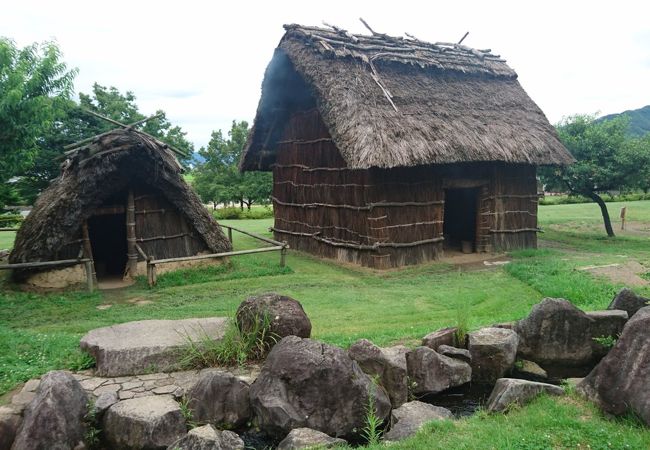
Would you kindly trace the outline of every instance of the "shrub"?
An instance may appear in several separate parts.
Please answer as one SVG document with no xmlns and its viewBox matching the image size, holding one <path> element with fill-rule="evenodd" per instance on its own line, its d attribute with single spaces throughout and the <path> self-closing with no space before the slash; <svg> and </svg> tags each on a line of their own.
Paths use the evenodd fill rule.
<svg viewBox="0 0 650 450">
<path fill-rule="evenodd" d="M 213 210 L 212 213 L 217 220 L 230 220 L 253 219 L 264 219 L 273 217 L 273 210 L 271 206 L 252 208 L 251 210 L 246 209 L 242 210 L 238 207 L 229 207 Z"/>
</svg>

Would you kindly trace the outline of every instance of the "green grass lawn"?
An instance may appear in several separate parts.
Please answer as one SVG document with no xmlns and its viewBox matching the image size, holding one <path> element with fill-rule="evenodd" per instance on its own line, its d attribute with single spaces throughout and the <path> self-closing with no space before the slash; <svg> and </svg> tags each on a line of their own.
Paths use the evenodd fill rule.
<svg viewBox="0 0 650 450">
<path fill-rule="evenodd" d="M 160 276 L 158 285 L 150 290 L 142 280 L 128 289 L 93 293 L 75 292 L 40 294 L 12 290 L 6 285 L 0 296 L 0 394 L 10 390 L 19 383 L 52 369 L 84 367 L 88 362 L 77 349 L 79 338 L 90 329 L 131 320 L 200 317 L 232 315 L 240 302 L 248 296 L 267 291 L 275 291 L 290 295 L 301 301 L 313 324 L 313 337 L 344 347 L 360 338 L 368 338 L 380 345 L 399 343 L 414 345 L 427 333 L 441 327 L 466 322 L 473 328 L 521 318 L 545 296 L 565 297 L 584 309 L 605 308 L 621 284 L 578 270 L 582 266 L 634 259 L 650 266 L 650 227 L 650 201 L 628 202 L 628 231 L 613 239 L 604 237 L 599 209 L 595 204 L 540 206 L 540 225 L 545 229 L 539 250 L 514 252 L 512 263 L 502 267 L 464 269 L 441 263 L 431 263 L 401 270 L 380 272 L 323 261 L 298 252 L 289 252 L 286 268 L 279 268 L 279 253 L 266 253 L 233 258 L 229 265 L 183 271 Z M 432 448 L 431 439 L 435 440 L 435 446 L 457 448 L 588 448 L 650 448 L 650 433 L 628 423 L 607 421 L 582 400 L 562 401 L 542 399 L 532 406 L 505 416 L 476 416 L 466 420 L 433 426 L 398 448 Z M 226 221 L 222 222 L 268 236 L 272 219 Z M 259 244 L 248 237 L 235 232 L 235 249 L 251 248 Z M 611 211 L 616 218 L 621 204 L 611 204 Z M 635 290 L 650 296 L 648 286 Z M 612 446 L 608 447 L 604 435 L 611 436 Z M 107 309 L 96 309 L 101 304 L 112 305 Z M 135 302 L 146 299 L 153 303 L 139 304 Z"/>
</svg>

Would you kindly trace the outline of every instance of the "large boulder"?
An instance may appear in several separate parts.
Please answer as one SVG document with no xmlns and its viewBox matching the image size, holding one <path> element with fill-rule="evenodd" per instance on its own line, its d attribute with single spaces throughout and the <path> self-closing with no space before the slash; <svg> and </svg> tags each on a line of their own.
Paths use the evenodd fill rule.
<svg viewBox="0 0 650 450">
<path fill-rule="evenodd" d="M 471 381 L 472 375 L 472 369 L 468 363 L 442 355 L 428 347 L 421 346 L 414 349 L 406 355 L 408 375 L 412 386 L 413 393 L 417 395 L 440 392 L 452 387 L 461 385 Z"/>
<path fill-rule="evenodd" d="M 614 310 L 625 310 L 630 318 L 640 309 L 646 306 L 650 305 L 650 299 L 637 295 L 630 289 L 624 288 L 618 292 L 610 304 L 607 309 Z"/>
<path fill-rule="evenodd" d="M 0 409 L 0 450 L 10 450 L 16 436 L 16 434 L 22 421 L 22 417 L 9 407 L 1 406 Z"/>
<path fill-rule="evenodd" d="M 391 416 L 392 427 L 384 436 L 384 440 L 389 441 L 397 441 L 408 438 L 416 433 L 425 424 L 430 421 L 439 420 L 452 419 L 453 415 L 448 409 L 417 401 L 411 401 L 392 411 Z"/>
<path fill-rule="evenodd" d="M 24 412 L 24 419 L 18 431 L 12 449 L 19 450 L 73 449 L 84 443 L 85 434 L 84 417 L 88 410 L 88 397 L 78 381 L 69 373 L 61 371 L 52 371 L 43 376 L 35 396 Z"/>
<path fill-rule="evenodd" d="M 80 346 L 95 358 L 97 375 L 108 377 L 149 373 L 154 369 L 158 371 L 170 371 L 178 368 L 180 356 L 191 340 L 200 346 L 205 339 L 218 341 L 223 338 L 228 321 L 224 318 L 202 318 L 200 319 L 168 320 L 147 320 L 131 322 L 91 330 L 81 339 Z"/>
<path fill-rule="evenodd" d="M 510 378 L 502 378 L 497 381 L 487 402 L 486 407 L 487 411 L 492 412 L 504 412 L 513 404 L 522 406 L 529 402 L 540 394 L 545 393 L 551 395 L 564 395 L 564 390 L 560 387 L 550 384 Z"/>
<path fill-rule="evenodd" d="M 545 298 L 542 302 L 534 306 L 529 316 L 517 322 L 515 330 L 519 336 L 518 354 L 522 358 L 530 360 L 542 365 L 557 366 L 583 366 L 592 362 L 594 358 L 594 345 L 592 329 L 595 320 L 566 300 L 562 299 Z"/>
<path fill-rule="evenodd" d="M 361 368 L 366 374 L 379 377 L 380 384 L 384 387 L 388 394 L 393 408 L 398 407 L 407 401 L 408 396 L 406 355 L 410 350 L 404 346 L 398 346 L 387 348 L 381 348 L 366 339 L 361 339 L 352 345 L 347 352 L 350 358 L 357 362 Z"/>
<path fill-rule="evenodd" d="M 390 400 L 382 387 L 374 385 L 370 377 L 364 373 L 356 362 L 351 360 L 345 350 L 313 340 L 290 336 L 277 343 L 269 354 L 258 377 L 250 388 L 251 404 L 260 428 L 277 437 L 283 437 L 293 429 L 305 427 L 315 429 L 335 437 L 356 438 L 363 427 L 371 394 L 374 400 L 375 410 L 380 420 L 384 420 L 390 412 Z"/>
<path fill-rule="evenodd" d="M 174 442 L 184 436 L 187 430 L 184 418 L 178 403 L 169 396 L 161 395 L 136 398 L 121 401 L 111 406 L 105 414 L 102 425 L 104 436 L 111 449 L 165 449 Z"/>
<path fill-rule="evenodd" d="M 204 371 L 194 386 L 187 392 L 186 396 L 189 400 L 189 407 L 192 412 L 192 419 L 199 423 L 208 423 L 218 425 L 227 428 L 237 428 L 245 424 L 251 416 L 249 392 L 249 384 L 230 373 L 221 371 Z"/>
<path fill-rule="evenodd" d="M 448 328 L 443 328 L 428 334 L 422 339 L 422 346 L 425 346 L 437 351 L 440 345 L 457 346 L 457 338 L 456 338 L 458 327 L 446 327 Z M 464 343 L 459 343 L 463 346 L 464 346 Z"/>
<path fill-rule="evenodd" d="M 235 433 L 231 431 L 225 431 L 217 430 L 211 425 L 205 425 L 191 430 L 184 436 L 172 443 L 166 450 L 244 450 L 245 446 L 243 440 Z"/>
<path fill-rule="evenodd" d="M 472 359 L 471 363 L 472 371 L 472 380 L 481 383 L 492 383 L 501 378 L 512 370 L 516 358 L 519 339 L 517 335 L 513 330 L 502 328 L 487 327 L 468 334 L 468 349 Z"/>
<path fill-rule="evenodd" d="M 311 334 L 311 323 L 302 306 L 298 301 L 290 297 L 272 293 L 267 293 L 251 297 L 242 302 L 239 306 L 236 313 L 237 324 L 242 332 L 252 333 L 259 332 L 265 324 L 268 325 L 268 333 L 263 337 L 269 347 L 274 345 L 276 341 L 284 337 L 293 335 L 304 338 L 309 338 Z"/>
<path fill-rule="evenodd" d="M 339 438 L 334 438 L 322 432 L 308 428 L 298 428 L 292 430 L 279 444 L 277 448 L 279 450 L 319 449 L 331 448 L 339 446 L 344 446 L 348 443 L 344 440 Z"/>
<path fill-rule="evenodd" d="M 643 419 L 646 424 L 650 427 L 650 359 L 650 345 L 648 345 L 650 331 L 650 307 L 644 307 L 636 312 L 632 318 L 628 321 L 615 345 L 593 370 L 578 385 L 578 390 L 600 406 L 606 412 L 616 415 L 621 415 L 631 411 Z"/>
</svg>

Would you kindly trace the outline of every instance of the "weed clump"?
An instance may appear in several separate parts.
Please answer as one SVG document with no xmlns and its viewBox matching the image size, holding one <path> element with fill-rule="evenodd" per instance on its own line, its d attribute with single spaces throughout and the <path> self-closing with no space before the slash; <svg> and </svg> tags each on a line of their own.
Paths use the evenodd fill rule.
<svg viewBox="0 0 650 450">
<path fill-rule="evenodd" d="M 271 332 L 271 319 L 268 314 L 264 314 L 252 320 L 252 328 L 243 331 L 235 318 L 230 319 L 222 340 L 217 341 L 211 338 L 204 330 L 196 340 L 186 335 L 187 345 L 181 360 L 181 366 L 188 369 L 192 368 L 196 369 L 217 366 L 242 366 L 247 363 L 260 361 L 265 358 L 269 351 L 278 340 L 278 336 Z"/>
</svg>

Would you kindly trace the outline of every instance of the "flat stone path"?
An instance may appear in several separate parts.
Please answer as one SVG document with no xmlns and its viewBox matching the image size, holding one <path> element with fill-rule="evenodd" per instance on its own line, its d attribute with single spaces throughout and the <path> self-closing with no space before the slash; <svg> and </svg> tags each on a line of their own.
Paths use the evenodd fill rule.
<svg viewBox="0 0 650 450">
<path fill-rule="evenodd" d="M 153 373 L 134 376 L 114 377 L 97 377 L 91 370 L 73 374 L 87 393 L 96 397 L 105 392 L 115 392 L 120 400 L 158 395 L 171 395 L 177 399 L 181 399 L 185 394 L 198 380 L 204 374 L 208 372 L 229 372 L 250 384 L 256 379 L 259 372 L 259 366 L 251 366 L 246 368 L 224 369 L 212 368 L 197 370 L 162 373 Z M 36 395 L 36 391 L 40 383 L 40 379 L 33 379 L 26 382 L 21 391 L 13 397 L 10 406 L 14 411 L 20 414 Z"/>
</svg>

